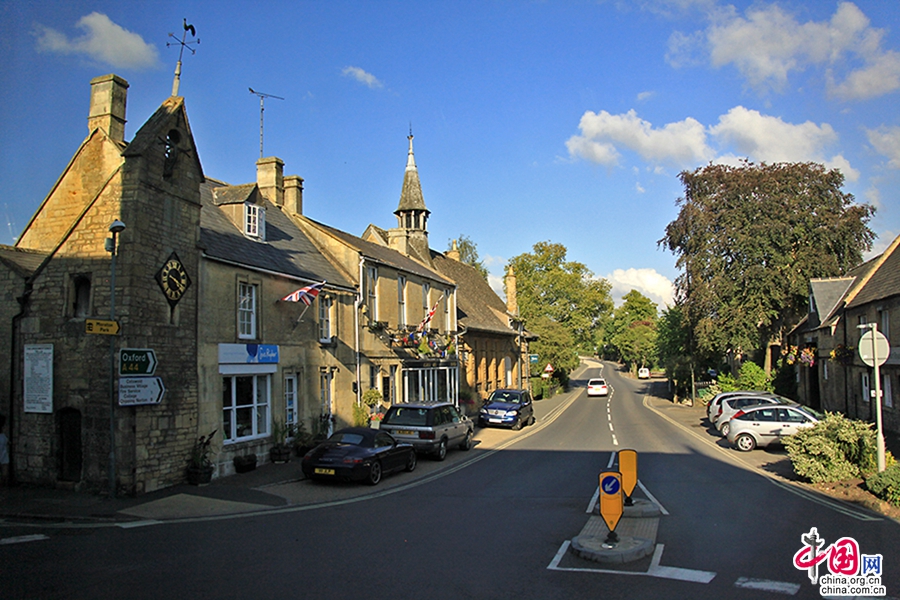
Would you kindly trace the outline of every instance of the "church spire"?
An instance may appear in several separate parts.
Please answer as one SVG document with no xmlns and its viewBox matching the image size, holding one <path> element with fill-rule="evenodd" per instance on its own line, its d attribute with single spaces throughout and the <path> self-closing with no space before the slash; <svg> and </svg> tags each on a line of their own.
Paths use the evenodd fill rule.
<svg viewBox="0 0 900 600">
<path fill-rule="evenodd" d="M 407 163 L 404 175 L 404 180 L 398 209 L 394 213 L 400 220 L 400 227 L 424 229 L 425 221 L 429 213 L 425 205 L 413 150 L 413 136 L 411 130 L 408 137 L 409 145 Z M 409 225 L 405 224 L 404 214 L 414 213 L 417 218 L 420 213 L 424 213 L 420 226 Z"/>
</svg>

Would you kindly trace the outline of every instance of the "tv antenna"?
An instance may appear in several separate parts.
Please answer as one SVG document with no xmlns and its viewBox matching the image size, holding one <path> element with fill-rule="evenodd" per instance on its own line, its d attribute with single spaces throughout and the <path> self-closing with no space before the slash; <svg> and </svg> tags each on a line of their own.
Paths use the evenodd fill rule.
<svg viewBox="0 0 900 600">
<path fill-rule="evenodd" d="M 263 93 L 253 90 L 253 88 L 248 88 L 251 94 L 257 95 L 260 100 L 260 159 L 263 159 L 263 145 L 264 123 L 264 102 L 265 98 L 271 98 L 284 100 L 284 98 L 270 94 Z"/>
<path fill-rule="evenodd" d="M 174 39 L 174 42 L 167 42 L 166 46 L 168 47 L 176 45 L 180 46 L 179 56 L 176 67 L 172 91 L 172 96 L 178 95 L 182 65 L 182 58 L 185 47 L 190 51 L 192 55 L 196 53 L 195 49 L 191 48 L 191 44 L 195 44 L 199 45 L 200 39 L 198 38 L 189 42 L 185 42 L 188 31 L 191 33 L 192 37 L 196 37 L 196 32 L 194 26 L 186 23 L 186 17 L 183 21 L 183 27 L 184 31 L 180 41 L 171 31 L 168 36 Z"/>
</svg>

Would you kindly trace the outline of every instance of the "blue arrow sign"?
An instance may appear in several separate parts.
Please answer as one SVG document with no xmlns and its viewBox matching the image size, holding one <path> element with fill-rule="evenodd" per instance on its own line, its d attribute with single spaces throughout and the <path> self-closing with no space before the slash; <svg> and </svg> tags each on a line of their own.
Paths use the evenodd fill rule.
<svg viewBox="0 0 900 600">
<path fill-rule="evenodd" d="M 615 477 L 611 476 L 606 476 L 603 480 L 601 484 L 601 489 L 604 494 L 613 495 L 617 494 L 619 492 L 620 486 L 619 480 Z"/>
</svg>

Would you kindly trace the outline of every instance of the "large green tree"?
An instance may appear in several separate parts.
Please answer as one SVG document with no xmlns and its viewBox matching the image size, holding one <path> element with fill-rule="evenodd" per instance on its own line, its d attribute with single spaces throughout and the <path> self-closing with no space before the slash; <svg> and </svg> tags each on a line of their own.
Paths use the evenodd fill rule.
<svg viewBox="0 0 900 600">
<path fill-rule="evenodd" d="M 874 235 L 867 225 L 874 212 L 873 206 L 856 204 L 852 195 L 841 190 L 845 179 L 838 169 L 827 170 L 817 163 L 744 164 L 739 166 L 711 165 L 680 174 L 685 196 L 677 201 L 680 211 L 659 243 L 677 256 L 677 266 L 683 271 L 675 281 L 677 301 L 692 331 L 694 348 L 707 352 L 741 354 L 770 345 L 805 312 L 810 278 L 839 276 L 860 262 L 864 251 L 870 249 Z"/>
<path fill-rule="evenodd" d="M 542 338 L 532 345 L 532 350 L 541 356 L 541 367 L 555 359 L 554 368 L 570 371 L 578 366 L 578 352 L 594 353 L 598 334 L 613 308 L 610 292 L 611 287 L 605 279 L 598 279 L 581 263 L 566 260 L 567 249 L 562 245 L 547 241 L 534 244 L 532 253 L 525 253 L 512 258 L 508 263 L 516 275 L 518 308 L 527 328 Z"/>
<path fill-rule="evenodd" d="M 460 254 L 460 261 L 473 267 L 480 273 L 485 280 L 488 280 L 488 270 L 480 258 L 477 249 L 477 244 L 467 236 L 461 234 L 457 239 L 448 241 L 448 251 L 452 250 L 454 241 L 456 242 L 458 250 Z"/>
<path fill-rule="evenodd" d="M 622 348 L 627 344 L 630 348 L 634 348 L 634 332 L 632 325 L 637 322 L 645 322 L 654 329 L 658 314 L 657 306 L 648 298 L 636 290 L 631 290 L 623 296 L 623 303 L 613 311 L 612 318 L 608 320 L 605 327 L 606 335 L 605 353 L 630 363 L 635 359 L 630 353 L 623 353 Z"/>
</svg>

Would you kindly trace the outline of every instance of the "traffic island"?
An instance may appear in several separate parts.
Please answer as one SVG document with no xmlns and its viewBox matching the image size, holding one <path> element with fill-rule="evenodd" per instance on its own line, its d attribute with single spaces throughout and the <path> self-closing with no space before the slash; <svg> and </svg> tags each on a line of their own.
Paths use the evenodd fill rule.
<svg viewBox="0 0 900 600">
<path fill-rule="evenodd" d="M 597 516 L 591 516 L 579 535 L 572 539 L 570 548 L 579 557 L 596 562 L 608 564 L 622 564 L 639 560 L 653 554 L 659 521 L 659 517 L 622 517 L 615 529 L 617 540 L 611 542 L 608 528 L 604 519 Z"/>
</svg>

